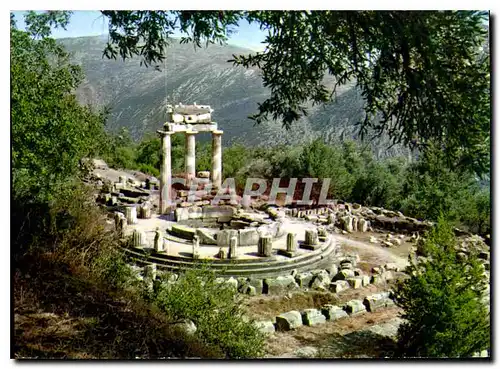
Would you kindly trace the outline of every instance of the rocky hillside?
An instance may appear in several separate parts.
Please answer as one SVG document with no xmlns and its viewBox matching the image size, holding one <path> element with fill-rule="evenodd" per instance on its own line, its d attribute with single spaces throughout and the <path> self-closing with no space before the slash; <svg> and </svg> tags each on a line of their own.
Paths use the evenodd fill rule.
<svg viewBox="0 0 500 369">
<path fill-rule="evenodd" d="M 310 140 L 317 137 L 325 137 L 329 142 L 358 137 L 355 125 L 363 116 L 361 95 L 351 84 L 339 90 L 336 101 L 326 106 L 312 108 L 308 117 L 297 122 L 292 130 L 286 132 L 279 122 L 269 122 L 256 126 L 247 117 L 257 111 L 257 103 L 263 101 L 270 92 L 262 86 L 259 70 L 236 67 L 227 62 L 235 54 L 247 54 L 253 51 L 229 45 L 225 46 L 212 45 L 207 48 L 195 50 L 192 45 L 180 44 L 176 41 L 172 43 L 166 64 L 148 68 L 141 66 L 138 58 L 126 61 L 105 59 L 102 54 L 107 37 L 84 37 L 59 40 L 73 56 L 73 61 L 82 65 L 87 78 L 78 91 L 82 102 L 100 106 L 110 106 L 112 114 L 108 123 L 109 129 L 114 130 L 120 127 L 127 127 L 136 140 L 148 132 L 155 132 L 166 119 L 165 104 L 178 102 L 189 103 L 210 104 L 215 110 L 213 118 L 225 132 L 224 139 L 226 144 L 236 141 L 246 145 L 261 145 L 292 144 Z M 407 153 L 399 147 L 389 149 L 386 139 L 370 142 L 378 157 Z M 209 139 L 209 135 L 202 135 L 201 139 Z"/>
</svg>

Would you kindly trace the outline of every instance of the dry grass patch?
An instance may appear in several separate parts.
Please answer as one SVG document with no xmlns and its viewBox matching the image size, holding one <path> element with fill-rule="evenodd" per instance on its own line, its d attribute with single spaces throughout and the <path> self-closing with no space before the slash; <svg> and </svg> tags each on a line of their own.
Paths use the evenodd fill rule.
<svg viewBox="0 0 500 369">
<path fill-rule="evenodd" d="M 14 335 L 13 356 L 18 359 L 27 358 L 116 359 L 181 357 L 221 357 L 225 356 L 217 348 L 202 342 L 195 336 L 186 336 L 171 326 L 169 318 L 153 306 L 145 302 L 136 294 L 122 290 L 112 290 L 87 278 L 86 273 L 79 274 L 78 269 L 44 255 L 39 255 L 36 259 L 24 259 L 25 266 L 18 269 L 14 277 Z"/>
<path fill-rule="evenodd" d="M 312 291 L 310 292 L 303 292 L 291 294 L 287 296 L 275 296 L 263 295 L 251 297 L 246 300 L 244 304 L 244 308 L 247 315 L 258 320 L 273 319 L 275 316 L 287 311 L 296 310 L 300 310 L 322 306 L 326 304 L 335 304 L 339 301 L 338 297 L 334 294 Z"/>
</svg>

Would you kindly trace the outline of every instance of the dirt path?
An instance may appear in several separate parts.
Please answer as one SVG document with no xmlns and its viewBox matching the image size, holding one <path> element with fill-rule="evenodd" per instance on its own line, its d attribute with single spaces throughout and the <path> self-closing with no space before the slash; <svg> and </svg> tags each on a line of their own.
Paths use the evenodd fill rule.
<svg viewBox="0 0 500 369">
<path fill-rule="evenodd" d="M 370 266 L 382 265 L 386 263 L 396 263 L 398 266 L 403 267 L 407 265 L 407 258 L 397 255 L 395 250 L 384 248 L 382 246 L 365 242 L 354 240 L 344 236 L 333 234 L 333 238 L 340 244 L 343 251 L 350 252 L 354 252 L 358 253 L 361 262 L 372 265 Z"/>
</svg>

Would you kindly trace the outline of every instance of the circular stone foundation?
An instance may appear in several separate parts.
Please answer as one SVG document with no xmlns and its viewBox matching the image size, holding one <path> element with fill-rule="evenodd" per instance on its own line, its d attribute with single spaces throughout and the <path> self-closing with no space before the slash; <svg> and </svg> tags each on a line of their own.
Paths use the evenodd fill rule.
<svg viewBox="0 0 500 369">
<path fill-rule="evenodd" d="M 126 236 L 138 231 L 144 232 L 144 245 L 132 245 L 128 242 L 127 253 L 133 262 L 139 264 L 154 263 L 159 270 L 179 271 L 183 269 L 198 267 L 200 262 L 208 262 L 217 274 L 227 276 L 252 276 L 267 277 L 288 274 L 293 270 L 304 271 L 318 268 L 328 265 L 330 257 L 339 249 L 331 237 L 323 237 L 312 245 L 307 244 L 306 233 L 315 233 L 317 227 L 313 224 L 296 219 L 284 218 L 275 221 L 261 214 L 242 213 L 226 219 L 191 219 L 176 221 L 168 220 L 163 216 L 153 215 L 152 219 L 138 219 L 138 223 L 127 227 Z M 269 238 L 272 246 L 269 253 L 264 256 L 259 248 L 259 241 L 262 237 Z M 154 241 L 157 229 L 163 233 L 163 250 L 154 251 Z M 230 258 L 230 242 L 236 237 L 236 257 Z M 287 244 L 289 238 L 295 242 L 295 247 L 291 248 Z M 293 233 L 295 237 L 288 237 L 288 233 Z"/>
</svg>

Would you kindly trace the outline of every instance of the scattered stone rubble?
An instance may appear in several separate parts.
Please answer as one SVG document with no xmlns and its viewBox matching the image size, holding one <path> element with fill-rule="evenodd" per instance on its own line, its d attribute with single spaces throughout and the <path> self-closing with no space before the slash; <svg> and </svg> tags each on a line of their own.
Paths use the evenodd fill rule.
<svg viewBox="0 0 500 369">
<path fill-rule="evenodd" d="M 149 248 L 156 253 L 169 254 L 169 237 L 176 237 L 189 241 L 192 248 L 192 259 L 199 258 L 200 245 L 219 245 L 218 259 L 236 260 L 240 258 L 238 247 L 255 245 L 257 253 L 265 262 L 277 254 L 293 259 L 303 249 L 314 251 L 322 247 L 327 240 L 330 232 L 340 233 L 390 231 L 384 235 L 370 236 L 370 243 L 390 248 L 399 246 L 405 240 L 416 243 L 415 250 L 419 257 L 425 257 L 421 234 L 431 226 L 433 222 L 421 221 L 405 216 L 401 213 L 380 208 L 337 202 L 324 207 L 308 208 L 265 206 L 259 209 L 250 205 L 243 207 L 237 204 L 239 199 L 236 195 L 216 207 L 209 203 L 215 194 L 204 191 L 203 184 L 192 199 L 187 190 L 178 190 L 177 207 L 174 212 L 176 223 L 164 232 L 157 229 L 151 245 L 147 244 L 146 236 L 143 231 L 134 230 L 127 241 L 129 246 L 139 249 Z M 345 255 L 318 269 L 298 272 L 271 278 L 255 278 L 251 277 L 222 279 L 227 284 L 247 295 L 268 294 L 273 295 L 286 294 L 301 289 L 338 293 L 347 289 L 359 289 L 371 284 L 378 285 L 403 276 L 401 266 L 391 263 L 374 267 L 370 276 L 355 267 L 360 258 L 356 255 Z M 156 199 L 159 183 L 156 178 L 142 175 L 144 178 L 121 175 L 112 180 L 98 173 L 92 179 L 100 192 L 96 197 L 97 202 L 109 210 L 117 230 L 123 237 L 128 226 L 134 225 L 141 219 L 151 218 L 158 208 Z M 301 313 L 310 324 L 329 318 L 349 313 L 354 314 L 365 310 L 374 311 L 387 305 L 387 297 L 375 296 L 346 305 L 346 309 L 323 308 L 321 314 L 311 311 Z M 456 229 L 455 233 L 460 236 L 459 257 L 477 256 L 484 266 L 485 273 L 490 274 L 490 250 L 486 239 Z M 297 235 L 293 233 L 284 233 L 281 226 L 287 216 L 313 223 L 314 227 L 305 231 L 305 241 L 297 242 Z M 222 229 L 192 228 L 182 222 L 195 220 L 223 225 Z M 273 251 L 273 240 L 279 237 L 286 237 L 286 250 Z M 141 273 L 149 279 L 162 272 L 145 268 Z M 197 173 L 197 178 L 210 179 L 210 171 Z M 107 170 L 104 162 L 94 166 L 102 171 Z"/>
<path fill-rule="evenodd" d="M 373 312 L 379 309 L 389 307 L 394 305 L 391 292 L 382 292 L 367 297 L 363 300 L 352 300 L 347 302 L 342 306 L 337 306 L 329 304 L 325 305 L 320 309 L 305 309 L 301 311 L 291 311 L 280 314 L 275 318 L 275 324 L 272 320 L 256 321 L 255 324 L 259 330 L 267 335 L 277 331 L 287 331 L 294 330 L 302 326 L 313 326 L 359 314 L 369 312 Z"/>
<path fill-rule="evenodd" d="M 197 234 L 200 244 L 229 246 L 229 240 L 237 234 L 239 246 L 260 245 L 259 255 L 269 258 L 272 253 L 267 240 L 259 240 L 263 236 L 274 238 L 282 236 L 280 222 L 287 216 L 306 220 L 317 225 L 317 229 L 310 230 L 306 236 L 306 241 L 300 244 L 295 241 L 293 234 L 288 235 L 287 250 L 280 250 L 278 254 L 293 258 L 299 248 L 314 250 L 320 247 L 320 242 L 325 240 L 329 231 L 338 233 L 365 232 L 383 229 L 400 234 L 389 234 L 382 238 L 371 236 L 369 242 L 388 247 L 396 247 L 400 245 L 407 234 L 411 236 L 410 240 L 417 243 L 417 252 L 423 252 L 418 246 L 419 234 L 432 226 L 432 222 L 421 221 L 405 216 L 401 213 L 377 207 L 365 207 L 358 204 L 351 204 L 338 201 L 323 207 L 310 208 L 282 208 L 275 206 L 265 206 L 262 212 L 256 209 L 244 209 L 233 200 L 223 201 L 217 206 L 211 206 L 210 201 L 215 194 L 203 190 L 203 183 L 192 197 L 187 190 L 177 190 L 177 207 L 175 211 L 175 219 L 179 222 L 198 219 L 204 220 L 214 220 L 219 223 L 225 223 L 231 226 L 234 230 L 227 230 L 227 234 L 220 234 L 204 229 L 195 229 L 189 236 L 192 240 L 193 232 Z M 115 216 L 115 227 L 123 234 L 127 225 L 137 224 L 138 219 L 149 219 L 158 208 L 156 199 L 159 183 L 158 179 L 137 172 L 137 176 L 121 174 L 114 181 L 102 174 L 107 170 L 111 171 L 104 162 L 94 159 L 94 167 L 101 171 L 94 174 L 92 180 L 100 191 L 96 200 L 112 212 L 125 213 L 126 225 Z M 456 229 L 456 233 L 463 235 L 463 250 L 473 247 L 484 253 L 490 252 L 483 238 Z M 210 176 L 210 172 L 202 171 L 197 174 L 197 178 L 207 180 Z M 483 253 L 481 257 L 485 260 L 485 268 L 489 270 L 489 261 Z M 180 230 L 177 226 L 171 230 L 173 234 Z M 157 246 L 152 249 L 161 250 Z"/>
<path fill-rule="evenodd" d="M 408 217 L 398 211 L 393 211 L 377 207 L 365 207 L 358 204 L 351 204 L 338 201 L 325 207 L 313 208 L 287 208 L 284 210 L 286 215 L 293 217 L 300 218 L 314 223 L 326 225 L 332 230 L 338 233 L 346 232 L 348 233 L 373 231 L 377 229 L 399 233 L 404 233 L 397 236 L 391 234 L 386 236 L 386 240 L 380 240 L 372 236 L 370 243 L 382 243 L 385 241 L 387 247 L 392 247 L 396 245 L 400 245 L 405 234 L 412 234 L 412 241 L 416 241 L 417 235 L 422 233 L 430 229 L 434 223 L 429 221 L 421 221 L 414 218 Z M 467 236 L 465 241 L 469 243 L 485 243 L 485 240 L 476 235 L 472 235 L 466 232 L 456 228 L 454 233 L 458 236 Z"/>
<path fill-rule="evenodd" d="M 240 293 L 252 296 L 261 294 L 272 295 L 286 295 L 296 292 L 313 290 L 323 292 L 338 293 L 350 289 L 358 289 L 366 287 L 370 284 L 381 285 L 397 278 L 405 278 L 406 276 L 399 266 L 394 263 L 389 263 L 372 268 L 372 274 L 365 274 L 361 269 L 355 268 L 357 263 L 358 255 L 351 254 L 334 257 L 330 266 L 324 269 L 317 269 L 298 273 L 294 270 L 289 274 L 270 278 L 242 277 L 219 277 L 217 280 L 230 286 Z M 174 273 L 163 271 L 155 272 L 156 278 L 167 283 L 174 283 L 178 276 Z M 131 267 L 139 273 L 154 264 L 148 264 L 142 268 Z M 135 232 L 134 237 L 141 239 L 140 232 Z M 230 254 L 230 250 L 220 250 L 222 252 Z M 193 251 L 197 247 L 193 242 Z M 163 247 L 167 247 L 164 243 Z"/>
<path fill-rule="evenodd" d="M 238 247 L 255 245 L 259 256 L 269 258 L 275 254 L 272 246 L 274 238 L 286 236 L 286 250 L 279 250 L 279 254 L 291 258 L 296 257 L 298 249 L 317 250 L 327 240 L 329 232 L 341 233 L 387 231 L 391 232 L 384 235 L 370 236 L 369 242 L 390 248 L 399 246 L 406 240 L 415 243 L 416 254 L 420 257 L 426 257 L 421 235 L 434 224 L 405 216 L 401 213 L 380 208 L 338 202 L 324 207 L 308 208 L 282 208 L 270 205 L 262 209 L 251 208 L 251 204 L 241 207 L 237 194 L 215 206 L 210 205 L 215 193 L 206 192 L 202 182 L 197 193 L 191 199 L 187 190 L 178 190 L 177 206 L 174 212 L 177 223 L 167 230 L 168 234 L 191 242 L 193 259 L 199 258 L 199 245 L 216 245 L 220 247 L 217 257 L 221 259 L 239 259 Z M 371 283 L 377 285 L 405 276 L 400 265 L 392 263 L 373 267 L 369 276 L 357 268 L 358 255 L 337 255 L 330 265 L 319 269 L 298 272 L 294 270 L 291 274 L 270 278 L 241 277 L 218 278 L 218 281 L 241 293 L 252 296 L 259 294 L 280 295 L 289 294 L 300 289 L 338 293 L 348 289 L 360 289 Z M 136 224 L 139 219 L 149 219 L 157 210 L 156 200 L 159 184 L 158 178 L 147 176 L 140 180 L 122 175 L 114 182 L 98 173 L 91 179 L 100 191 L 96 196 L 96 201 L 107 208 L 114 219 L 115 228 L 124 236 L 127 226 Z M 275 321 L 268 320 L 255 322 L 259 330 L 265 334 L 296 329 L 303 325 L 312 326 L 358 314 L 377 311 L 394 305 L 390 292 L 380 292 L 366 297 L 349 301 L 342 306 L 326 305 L 320 308 L 286 312 L 276 317 Z M 489 275 L 490 265 L 489 240 L 454 229 L 461 240 L 458 257 L 476 256 L 484 264 L 485 273 Z M 127 242 L 131 246 L 140 249 L 151 247 L 155 253 L 169 254 L 169 242 L 164 232 L 156 229 L 153 245 L 148 245 L 145 233 L 135 229 Z M 157 270 L 155 264 L 148 264 L 141 268 L 130 266 L 138 272 L 136 278 L 151 282 L 159 277 L 165 283 L 176 283 L 178 275 Z M 299 243 L 295 233 L 284 234 L 280 226 L 287 216 L 312 223 L 315 227 L 305 231 L 305 241 Z M 206 228 L 191 228 L 182 222 L 198 220 L 224 224 L 232 229 L 211 230 Z M 192 335 L 197 329 L 192 321 L 181 321 L 172 325 Z M 209 180 L 210 172 L 205 171 L 197 173 L 197 178 Z M 94 166 L 103 170 L 108 169 L 104 162 L 94 161 Z M 489 353 L 481 352 L 477 356 L 484 356 Z"/>
</svg>

